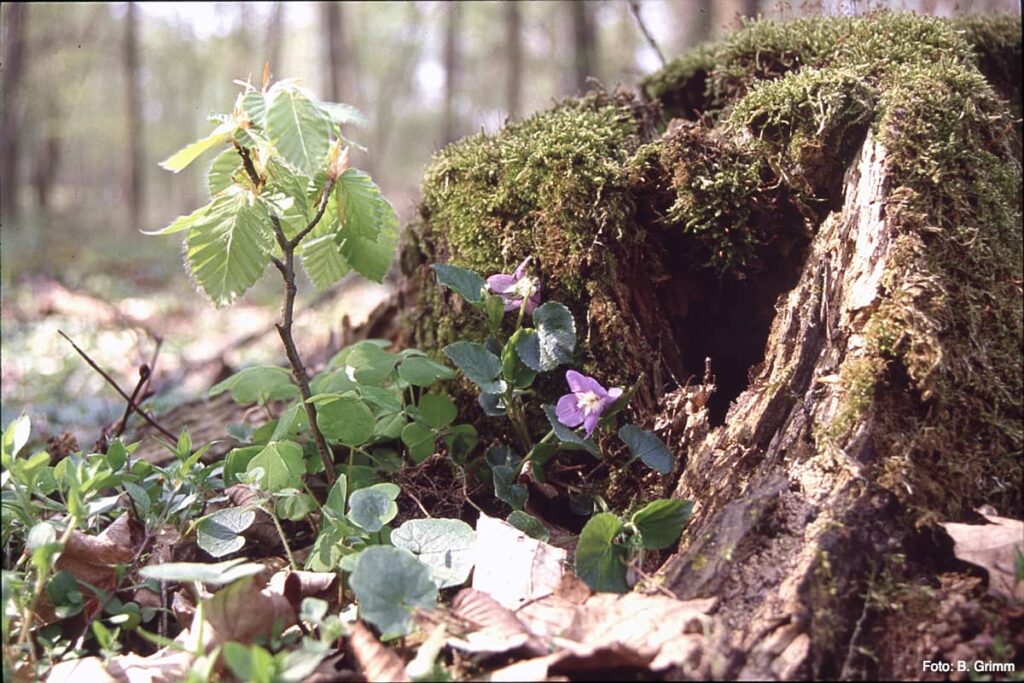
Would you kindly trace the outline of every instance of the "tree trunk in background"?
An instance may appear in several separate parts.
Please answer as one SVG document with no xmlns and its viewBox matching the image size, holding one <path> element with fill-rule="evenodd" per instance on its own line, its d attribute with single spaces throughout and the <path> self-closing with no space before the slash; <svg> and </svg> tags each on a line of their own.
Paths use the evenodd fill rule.
<svg viewBox="0 0 1024 683">
<path fill-rule="evenodd" d="M 283 37 L 284 15 L 285 11 L 283 2 L 275 2 L 268 21 L 267 30 L 266 46 L 267 52 L 267 64 L 269 64 L 270 72 L 275 79 L 279 77 L 278 70 L 280 66 L 281 52 Z"/>
<path fill-rule="evenodd" d="M 506 35 L 506 75 L 507 79 L 506 100 L 507 116 L 511 119 L 520 118 L 522 105 L 522 69 L 523 65 L 522 42 L 522 15 L 519 3 L 510 0 L 504 4 Z"/>
<path fill-rule="evenodd" d="M 461 56 L 459 47 L 459 17 L 461 10 L 459 4 L 453 2 L 445 5 L 445 28 L 444 61 L 445 77 L 444 106 L 442 122 L 441 144 L 446 145 L 457 139 L 459 135 L 455 99 L 458 89 L 461 64 Z"/>
<path fill-rule="evenodd" d="M 7 226 L 18 217 L 19 206 L 18 202 L 19 184 L 18 170 L 19 150 L 19 134 L 18 129 L 20 109 L 19 89 L 24 66 L 26 4 L 16 3 L 6 3 L 6 8 L 3 37 L 3 94 L 0 112 L 0 181 L 2 185 L 0 191 L 2 219 Z"/>
<path fill-rule="evenodd" d="M 712 31 L 714 35 L 720 36 L 740 28 L 742 24 L 741 19 L 745 17 L 756 17 L 758 10 L 757 0 L 716 0 L 709 3 L 712 10 Z"/>
<path fill-rule="evenodd" d="M 331 101 L 340 102 L 351 102 L 358 99 L 353 54 L 347 31 L 343 4 L 338 2 L 329 2 L 321 5 L 322 21 L 326 27 L 324 55 L 325 61 L 325 73 L 329 82 L 325 92 Z"/>
<path fill-rule="evenodd" d="M 142 228 L 144 194 L 143 175 L 143 134 L 141 116 L 141 106 L 138 73 L 139 69 L 138 50 L 138 21 L 136 3 L 128 3 L 125 27 L 123 61 L 126 89 L 127 157 L 126 182 L 125 191 L 128 207 L 129 228 L 132 232 Z"/>
<path fill-rule="evenodd" d="M 587 78 L 595 75 L 596 59 L 596 43 L 593 10 L 589 2 L 572 2 L 569 6 L 571 17 L 573 56 L 573 81 L 574 94 L 584 93 L 587 88 Z"/>
<path fill-rule="evenodd" d="M 681 53 L 702 42 L 710 39 L 712 32 L 712 19 L 714 3 L 710 0 L 679 0 L 672 4 L 673 14 L 673 22 L 676 26 L 675 43 L 674 48 L 676 53 Z M 666 55 L 670 60 L 672 55 Z"/>
<path fill-rule="evenodd" d="M 37 141 L 33 162 L 32 175 L 32 180 L 38 208 L 45 213 L 49 211 L 53 181 L 59 165 L 60 149 L 60 103 L 54 97 L 49 103 L 47 108 L 48 114 L 45 133 L 41 140 Z"/>
<path fill-rule="evenodd" d="M 376 159 L 386 159 L 388 146 L 395 129 L 395 112 L 401 108 L 395 103 L 401 100 L 403 95 L 411 90 L 410 82 L 414 67 L 418 63 L 424 40 L 420 40 L 423 18 L 420 7 L 414 1 L 404 5 L 408 13 L 405 24 L 408 28 L 409 39 L 402 41 L 400 52 L 396 60 L 391 64 L 385 77 L 377 80 L 376 110 L 373 114 L 374 130 L 372 150 L 374 155 L 367 160 L 368 171 L 376 175 Z"/>
</svg>

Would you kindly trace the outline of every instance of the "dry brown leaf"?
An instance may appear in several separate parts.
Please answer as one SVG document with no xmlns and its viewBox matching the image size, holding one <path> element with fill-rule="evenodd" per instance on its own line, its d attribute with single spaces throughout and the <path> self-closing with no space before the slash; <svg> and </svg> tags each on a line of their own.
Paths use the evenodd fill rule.
<svg viewBox="0 0 1024 683">
<path fill-rule="evenodd" d="M 506 522 L 481 514 L 477 524 L 477 561 L 474 571 L 472 587 L 489 595 L 503 606 L 513 610 L 525 603 L 552 594 L 559 586 L 565 573 L 565 565 L 569 557 L 566 551 L 533 539 Z"/>
<path fill-rule="evenodd" d="M 67 571 L 77 579 L 86 582 L 103 589 L 113 588 L 116 578 L 116 564 L 130 562 L 143 544 L 144 528 L 138 521 L 130 519 L 129 514 L 123 514 L 99 534 L 92 536 L 76 530 L 72 532 L 55 565 L 56 569 Z"/>
<path fill-rule="evenodd" d="M 609 670 L 636 669 L 649 669 L 653 657 L 648 653 L 641 653 L 627 646 L 614 643 L 594 646 L 572 643 L 566 649 L 541 657 L 516 663 L 491 673 L 490 681 L 540 681 L 547 680 L 556 675 L 564 674 L 579 678 L 581 674 L 601 672 L 603 677 L 608 677 Z"/>
<path fill-rule="evenodd" d="M 270 587 L 273 591 L 284 595 L 297 612 L 303 599 L 307 597 L 322 597 L 329 601 L 332 596 L 328 594 L 336 587 L 338 576 L 334 573 L 305 571 L 278 572 L 271 578 Z"/>
<path fill-rule="evenodd" d="M 90 683 L 175 683 L 185 678 L 193 660 L 191 653 L 166 648 L 146 657 L 130 654 L 113 656 L 104 667 L 103 659 L 90 657 L 59 663 L 53 667 L 47 679 L 48 683 L 77 683 L 86 681 Z"/>
<path fill-rule="evenodd" d="M 463 639 L 449 637 L 448 644 L 468 652 L 483 653 L 500 653 L 522 648 L 531 656 L 536 657 L 547 653 L 548 649 L 541 640 L 537 638 L 517 619 L 513 613 L 486 594 L 468 587 L 457 594 L 452 605 L 454 615 L 470 624 L 473 630 Z"/>
<path fill-rule="evenodd" d="M 208 652 L 214 647 L 229 641 L 251 643 L 259 636 L 268 637 L 295 624 L 297 620 L 296 611 L 282 593 L 271 587 L 261 588 L 259 577 L 251 577 L 237 581 L 222 589 L 203 602 L 202 615 L 204 619 L 201 629 L 196 622 L 200 615 L 198 609 L 190 631 L 190 643 L 194 644 L 196 635 L 201 634 L 204 651 Z"/>
<path fill-rule="evenodd" d="M 393 650 L 387 648 L 380 643 L 370 630 L 357 620 L 349 628 L 349 643 L 352 653 L 368 681 L 391 682 L 404 682 L 410 680 L 406 672 L 404 663 Z"/>
<path fill-rule="evenodd" d="M 255 518 L 252 524 L 240 534 L 245 538 L 259 543 L 267 548 L 274 549 L 281 547 L 281 542 L 275 525 L 269 514 L 262 509 L 254 508 Z M 259 500 L 254 486 L 242 484 L 236 484 L 225 489 L 225 493 L 232 504 L 236 507 L 244 507 L 257 504 Z"/>
<path fill-rule="evenodd" d="M 942 525 L 954 542 L 954 553 L 957 558 L 984 568 L 989 574 L 989 594 L 1006 599 L 1024 600 L 1024 582 L 1016 581 L 1015 566 L 1018 553 L 1024 554 L 1024 521 L 981 513 L 991 523 L 987 525 L 972 525 L 946 522 Z"/>
</svg>

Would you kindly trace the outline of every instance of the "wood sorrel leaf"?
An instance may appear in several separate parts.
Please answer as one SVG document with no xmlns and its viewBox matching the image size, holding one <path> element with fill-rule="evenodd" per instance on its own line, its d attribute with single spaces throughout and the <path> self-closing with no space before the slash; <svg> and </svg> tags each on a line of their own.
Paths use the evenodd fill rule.
<svg viewBox="0 0 1024 683">
<path fill-rule="evenodd" d="M 301 486 L 305 467 L 302 455 L 302 448 L 296 443 L 290 441 L 270 442 L 264 449 L 249 462 L 246 471 L 253 471 L 257 468 L 261 469 L 263 473 L 258 482 L 260 487 L 267 491 L 274 492 L 287 488 L 297 488 Z"/>
<path fill-rule="evenodd" d="M 420 463 L 433 454 L 436 436 L 432 430 L 425 426 L 416 422 L 411 422 L 403 427 L 401 434 L 401 440 L 407 448 L 411 460 L 416 463 Z"/>
<path fill-rule="evenodd" d="M 474 271 L 447 264 L 439 264 L 430 266 L 435 272 L 438 282 L 461 296 L 468 302 L 472 304 L 480 304 L 483 300 L 486 283 L 483 278 Z"/>
<path fill-rule="evenodd" d="M 516 475 L 514 467 L 507 465 L 492 466 L 492 472 L 495 496 L 509 505 L 516 510 L 522 510 L 528 496 L 528 490 L 524 485 L 516 483 Z"/>
<path fill-rule="evenodd" d="M 364 444 L 372 435 L 374 427 L 374 419 L 371 409 L 361 400 L 353 396 L 343 396 L 335 400 L 317 405 L 317 423 L 326 439 L 350 446 L 358 446 Z"/>
<path fill-rule="evenodd" d="M 209 396 L 215 396 L 229 390 L 234 401 L 240 404 L 263 403 L 299 397 L 299 391 L 292 381 L 291 374 L 283 368 L 274 366 L 256 366 L 241 370 L 225 380 L 213 386 L 209 391 Z"/>
<path fill-rule="evenodd" d="M 399 377 L 410 385 L 424 387 L 429 386 L 438 380 L 454 379 L 454 372 L 444 365 L 424 356 L 412 356 L 404 359 L 398 369 Z"/>
<path fill-rule="evenodd" d="M 693 505 L 691 501 L 679 499 L 660 499 L 651 502 L 632 516 L 631 521 L 640 533 L 642 543 L 644 548 L 658 550 L 670 547 L 678 539 L 683 528 L 691 516 Z"/>
<path fill-rule="evenodd" d="M 575 568 L 577 575 L 595 591 L 623 593 L 629 591 L 626 579 L 625 549 L 614 541 L 622 527 L 622 522 L 615 514 L 605 512 L 597 514 L 589 520 L 580 534 L 575 557 Z"/>
<path fill-rule="evenodd" d="M 398 510 L 395 500 L 397 496 L 397 487 L 389 484 L 379 484 L 356 490 L 349 496 L 349 509 L 348 520 L 365 531 L 372 533 L 376 533 L 397 515 Z"/>
<path fill-rule="evenodd" d="M 673 456 L 664 443 L 654 432 L 640 429 L 633 425 L 627 423 L 619 431 L 619 437 L 625 442 L 634 458 L 639 458 L 645 465 L 662 474 L 666 474 L 672 470 Z"/>
<path fill-rule="evenodd" d="M 507 388 L 506 382 L 497 378 L 503 369 L 500 358 L 486 349 L 483 345 L 473 342 L 460 341 L 447 346 L 443 350 L 444 354 L 462 371 L 464 375 L 478 386 L 483 391 L 487 393 L 498 394 L 504 393 Z"/>
<path fill-rule="evenodd" d="M 442 429 L 454 421 L 457 416 L 457 409 L 451 399 L 446 396 L 435 394 L 426 394 L 419 399 L 418 410 L 419 416 L 426 425 L 435 429 Z"/>
</svg>

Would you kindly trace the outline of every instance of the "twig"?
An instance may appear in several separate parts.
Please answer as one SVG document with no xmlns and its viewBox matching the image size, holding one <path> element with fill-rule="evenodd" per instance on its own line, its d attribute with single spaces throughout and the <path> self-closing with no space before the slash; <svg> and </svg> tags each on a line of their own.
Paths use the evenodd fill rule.
<svg viewBox="0 0 1024 683">
<path fill-rule="evenodd" d="M 178 438 L 157 422 L 138 406 L 105 371 L 100 368 L 69 336 L 62 331 L 58 330 L 59 334 L 68 341 L 80 356 L 99 374 L 128 402 L 129 408 L 137 413 L 149 424 L 173 442 Z"/>
<path fill-rule="evenodd" d="M 283 259 L 275 259 L 274 264 L 281 274 L 285 287 L 285 299 L 282 310 L 282 320 L 276 327 L 284 347 L 305 408 L 311 432 L 324 465 L 324 470 L 329 486 L 335 482 L 336 476 L 332 453 L 316 422 L 316 407 L 308 401 L 312 396 L 309 384 L 309 378 L 294 341 L 292 331 L 297 286 L 295 281 L 294 258 L 296 248 L 303 237 L 316 227 L 325 212 L 331 189 L 334 183 L 333 179 L 328 178 L 321 191 L 319 208 L 313 219 L 295 238 L 289 240 L 285 234 L 279 218 L 274 213 L 270 216 L 276 239 L 282 251 Z"/>
<path fill-rule="evenodd" d="M 136 401 L 143 387 L 148 381 L 151 375 L 150 366 L 144 363 L 139 369 L 139 373 L 140 377 L 131 396 L 126 405 L 124 413 L 118 424 L 114 438 L 119 438 L 123 434 L 132 411 L 132 406 Z"/>
<path fill-rule="evenodd" d="M 630 0 L 629 5 L 633 15 L 641 31 L 649 45 L 655 52 L 660 61 L 662 66 L 666 66 L 666 60 L 660 48 L 651 34 L 642 18 L 638 0 Z"/>
</svg>

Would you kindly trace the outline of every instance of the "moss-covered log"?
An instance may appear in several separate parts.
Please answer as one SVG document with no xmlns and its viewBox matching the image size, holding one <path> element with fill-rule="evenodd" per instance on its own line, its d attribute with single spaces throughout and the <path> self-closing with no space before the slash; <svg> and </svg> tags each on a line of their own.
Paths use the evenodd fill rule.
<svg viewBox="0 0 1024 683">
<path fill-rule="evenodd" d="M 976 18 L 952 21 L 882 13 L 868 17 L 753 23 L 721 44 L 704 46 L 644 81 L 645 100 L 600 93 L 442 150 L 426 178 L 422 217 L 403 259 L 417 316 L 408 327 L 419 346 L 448 344 L 465 325 L 455 304 L 433 285 L 425 267 L 440 260 L 498 273 L 531 254 L 540 266 L 547 295 L 568 303 L 582 329 L 579 365 L 611 384 L 630 384 L 642 372 L 648 377 L 634 418 L 658 427 L 680 456 L 675 492 L 698 502 L 695 520 L 660 575 L 666 587 L 685 597 L 717 595 L 722 601 L 708 655 L 692 673 L 730 677 L 916 675 L 922 659 L 944 655 L 926 636 L 904 657 L 894 650 L 911 619 L 923 620 L 921 590 L 943 591 L 950 573 L 960 571 L 934 523 L 969 518 L 981 503 L 1021 518 L 1023 332 L 1022 297 L 1019 28 L 1018 18 Z M 704 376 L 706 357 L 718 381 L 710 404 L 691 399 L 709 390 L 687 380 Z M 997 605 L 985 602 L 992 617 L 983 628 L 1013 630 Z"/>
</svg>

